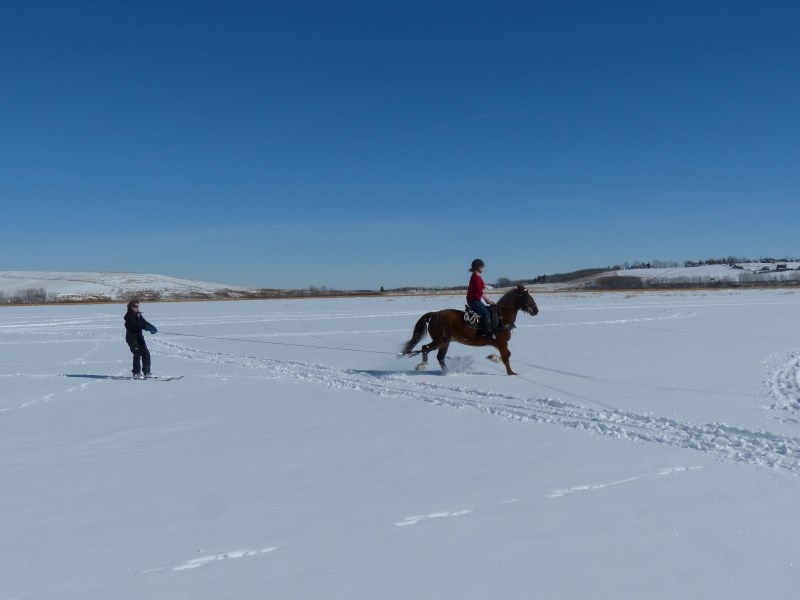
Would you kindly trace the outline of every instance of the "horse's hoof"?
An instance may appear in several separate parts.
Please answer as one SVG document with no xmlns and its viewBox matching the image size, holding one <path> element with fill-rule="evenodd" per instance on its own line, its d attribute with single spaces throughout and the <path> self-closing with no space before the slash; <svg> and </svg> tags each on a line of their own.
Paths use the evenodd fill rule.
<svg viewBox="0 0 800 600">
<path fill-rule="evenodd" d="M 502 361 L 501 357 L 495 354 L 491 354 L 486 357 L 486 358 L 496 363 L 498 363 L 502 362 Z"/>
<path fill-rule="evenodd" d="M 419 363 L 415 368 L 415 370 L 420 371 L 422 371 L 427 370 L 428 364 L 426 363 Z"/>
</svg>

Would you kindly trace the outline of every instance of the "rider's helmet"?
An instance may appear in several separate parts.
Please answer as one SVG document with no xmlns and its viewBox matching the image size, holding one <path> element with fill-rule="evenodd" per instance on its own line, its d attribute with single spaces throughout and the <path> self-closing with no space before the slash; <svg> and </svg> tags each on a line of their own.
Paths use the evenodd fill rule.
<svg viewBox="0 0 800 600">
<path fill-rule="evenodd" d="M 485 264 L 483 260 L 479 259 L 476 259 L 472 261 L 471 266 L 471 270 L 474 271 L 482 267 L 485 267 Z"/>
</svg>

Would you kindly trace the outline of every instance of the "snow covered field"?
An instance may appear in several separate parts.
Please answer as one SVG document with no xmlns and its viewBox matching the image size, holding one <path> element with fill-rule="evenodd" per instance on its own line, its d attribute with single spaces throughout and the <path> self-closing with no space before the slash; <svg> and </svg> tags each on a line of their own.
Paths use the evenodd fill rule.
<svg viewBox="0 0 800 600">
<path fill-rule="evenodd" d="M 677 293 L 538 295 L 539 317 L 520 316 L 510 346 L 516 378 L 484 358 L 490 350 L 450 346 L 451 375 L 413 370 L 418 359 L 395 356 L 422 312 L 464 306 L 460 296 L 142 304 L 142 313 L 161 330 L 148 338 L 156 374 L 185 376 L 172 382 L 129 380 L 130 354 L 123 340 L 124 305 L 0 307 L 0 600 L 219 599 L 227 598 L 334 599 L 712 599 L 797 598 L 800 585 L 800 290 Z"/>
</svg>

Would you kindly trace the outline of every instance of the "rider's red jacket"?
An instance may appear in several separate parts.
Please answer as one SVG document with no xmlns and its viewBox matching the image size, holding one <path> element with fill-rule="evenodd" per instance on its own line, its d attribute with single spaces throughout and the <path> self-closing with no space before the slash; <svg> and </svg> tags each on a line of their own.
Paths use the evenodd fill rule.
<svg viewBox="0 0 800 600">
<path fill-rule="evenodd" d="M 467 301 L 481 301 L 484 294 L 485 285 L 482 278 L 478 272 L 473 272 L 469 282 L 467 293 Z"/>
</svg>

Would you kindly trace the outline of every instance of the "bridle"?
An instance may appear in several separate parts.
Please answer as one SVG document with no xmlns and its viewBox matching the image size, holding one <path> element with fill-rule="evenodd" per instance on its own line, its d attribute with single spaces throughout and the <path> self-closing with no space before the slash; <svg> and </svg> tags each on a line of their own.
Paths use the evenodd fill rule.
<svg viewBox="0 0 800 600">
<path fill-rule="evenodd" d="M 517 305 L 520 310 L 534 316 L 538 313 L 538 308 L 530 293 L 526 288 L 517 289 Z"/>
</svg>

